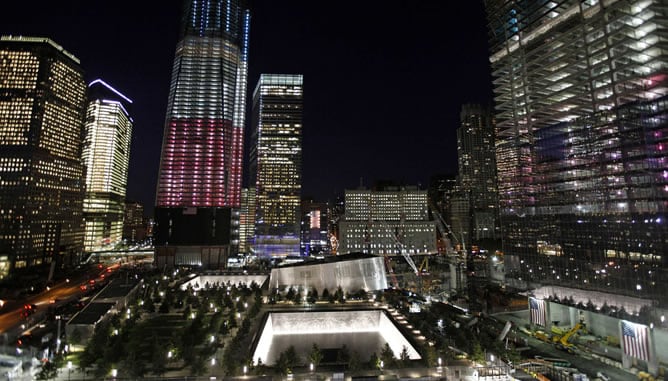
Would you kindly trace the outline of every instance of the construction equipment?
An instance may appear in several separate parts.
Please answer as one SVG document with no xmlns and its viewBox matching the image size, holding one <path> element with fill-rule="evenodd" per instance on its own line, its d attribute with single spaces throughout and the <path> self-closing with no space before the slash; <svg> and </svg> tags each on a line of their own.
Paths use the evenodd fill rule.
<svg viewBox="0 0 668 381">
<path fill-rule="evenodd" d="M 541 331 L 536 331 L 533 336 L 539 340 L 550 343 L 551 336 L 548 333 Z"/>
<path fill-rule="evenodd" d="M 584 325 L 581 323 L 577 323 L 574 327 L 563 335 L 559 336 L 555 335 L 552 340 L 555 344 L 558 349 L 568 351 L 566 352 L 572 353 L 576 350 L 576 346 L 570 343 L 569 341 L 576 333 L 582 329 L 584 329 Z"/>
</svg>

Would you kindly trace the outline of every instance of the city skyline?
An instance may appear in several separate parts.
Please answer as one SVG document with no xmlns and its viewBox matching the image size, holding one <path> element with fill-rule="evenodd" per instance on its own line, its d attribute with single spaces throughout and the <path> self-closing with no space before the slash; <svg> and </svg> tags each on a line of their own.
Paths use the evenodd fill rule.
<svg viewBox="0 0 668 381">
<path fill-rule="evenodd" d="M 297 1 L 288 3 L 252 3 L 248 81 L 255 84 L 261 72 L 301 73 L 305 75 L 304 120 L 304 182 L 302 194 L 323 202 L 361 183 L 371 185 L 375 180 L 392 179 L 426 187 L 430 176 L 437 173 L 456 173 L 456 137 L 459 109 L 463 103 L 491 103 L 491 89 L 483 7 L 481 3 L 463 4 L 413 4 L 406 2 L 356 4 L 353 12 L 344 4 L 323 13 L 319 5 Z M 177 40 L 180 1 L 156 9 L 131 6 L 123 2 L 96 5 L 95 9 L 86 8 L 84 2 L 74 2 L 65 8 L 44 2 L 36 10 L 30 9 L 30 21 L 13 16 L 27 13 L 27 5 L 11 4 L 0 21 L 0 34 L 42 36 L 49 37 L 81 59 L 87 81 L 101 76 L 120 87 L 135 101 L 136 121 L 128 183 L 128 198 L 145 203 L 149 215 L 153 209 L 171 65 Z M 243 179 L 247 179 L 249 126 L 246 122 Z M 144 21 L 149 14 L 151 24 Z"/>
</svg>

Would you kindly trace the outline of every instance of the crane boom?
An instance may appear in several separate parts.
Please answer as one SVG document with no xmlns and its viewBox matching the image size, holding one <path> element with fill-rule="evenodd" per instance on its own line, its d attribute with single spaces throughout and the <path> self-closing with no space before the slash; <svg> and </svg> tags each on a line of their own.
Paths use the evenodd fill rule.
<svg viewBox="0 0 668 381">
<path fill-rule="evenodd" d="M 400 242 L 391 230 L 385 220 L 378 220 L 383 226 L 387 232 L 389 232 L 391 237 L 396 245 L 399 247 L 401 255 L 404 257 L 414 272 L 419 275 L 419 271 L 416 265 L 411 257 L 407 252 L 404 244 Z"/>
</svg>

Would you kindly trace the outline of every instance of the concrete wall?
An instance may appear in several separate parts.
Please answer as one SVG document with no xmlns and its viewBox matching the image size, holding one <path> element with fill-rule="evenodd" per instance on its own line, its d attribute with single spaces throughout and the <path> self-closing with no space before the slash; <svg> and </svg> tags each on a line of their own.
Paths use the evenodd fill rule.
<svg viewBox="0 0 668 381">
<path fill-rule="evenodd" d="M 607 336 L 612 336 L 619 338 L 619 319 L 602 314 L 590 311 L 583 311 L 573 307 L 551 302 L 549 303 L 550 317 L 550 321 L 560 320 L 559 326 L 568 326 L 572 327 L 580 321 L 580 317 L 582 317 L 587 329 L 592 334 L 604 338 Z M 663 348 L 668 348 L 668 331 L 657 327 L 652 330 L 657 356 L 660 362 L 664 363 L 668 363 L 668 352 Z"/>
</svg>

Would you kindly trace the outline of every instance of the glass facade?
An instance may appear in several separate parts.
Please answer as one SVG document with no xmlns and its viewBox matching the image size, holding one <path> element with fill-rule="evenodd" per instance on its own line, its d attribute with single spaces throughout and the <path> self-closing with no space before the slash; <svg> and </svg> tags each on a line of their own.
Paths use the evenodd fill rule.
<svg viewBox="0 0 668 381">
<path fill-rule="evenodd" d="M 243 0 L 191 0 L 184 2 L 180 39 L 176 48 L 164 133 L 156 201 L 157 207 L 240 207 L 243 146 L 243 138 L 248 60 L 248 46 L 250 19 L 250 12 Z"/>
<path fill-rule="evenodd" d="M 82 216 L 84 192 L 83 167 L 81 160 L 82 140 L 82 124 L 84 119 L 86 86 L 78 59 L 47 38 L 2 36 L 0 40 L 0 278 L 8 276 L 13 270 L 55 263 L 59 266 L 77 263 L 83 248 L 83 221 Z"/>
<path fill-rule="evenodd" d="M 299 255 L 301 185 L 302 173 L 302 148 L 303 76 L 288 74 L 262 74 L 253 94 L 253 108 L 252 121 L 253 131 L 250 156 L 250 184 L 255 185 L 255 251 L 257 255 L 272 256 Z"/>
<path fill-rule="evenodd" d="M 632 1 L 598 0 L 539 2 L 521 5 L 514 1 L 486 0 L 488 18 L 498 133 L 496 144 L 500 202 L 507 278 L 519 285 L 554 284 L 652 299 L 665 306 L 668 300 L 664 291 L 668 285 L 666 246 L 666 210 L 668 203 L 668 166 L 665 161 L 668 135 L 666 94 L 668 90 L 668 42 L 664 37 L 668 26 L 663 1 Z"/>
<path fill-rule="evenodd" d="M 132 101 L 102 80 L 98 79 L 88 85 L 88 105 L 85 123 L 85 134 L 82 157 L 86 170 L 85 182 L 86 186 L 86 195 L 84 201 L 85 238 L 84 248 L 87 252 L 111 249 L 121 241 L 123 233 L 123 222 L 133 120 L 128 113 Z"/>
<path fill-rule="evenodd" d="M 492 110 L 475 104 L 468 104 L 463 106 L 460 116 L 461 125 L 457 132 L 457 142 L 459 177 L 462 191 L 468 196 L 470 203 L 469 211 L 471 226 L 465 230 L 470 240 L 477 240 L 489 238 L 496 238 L 496 232 L 498 225 L 498 200 L 495 151 L 495 125 Z"/>
</svg>

